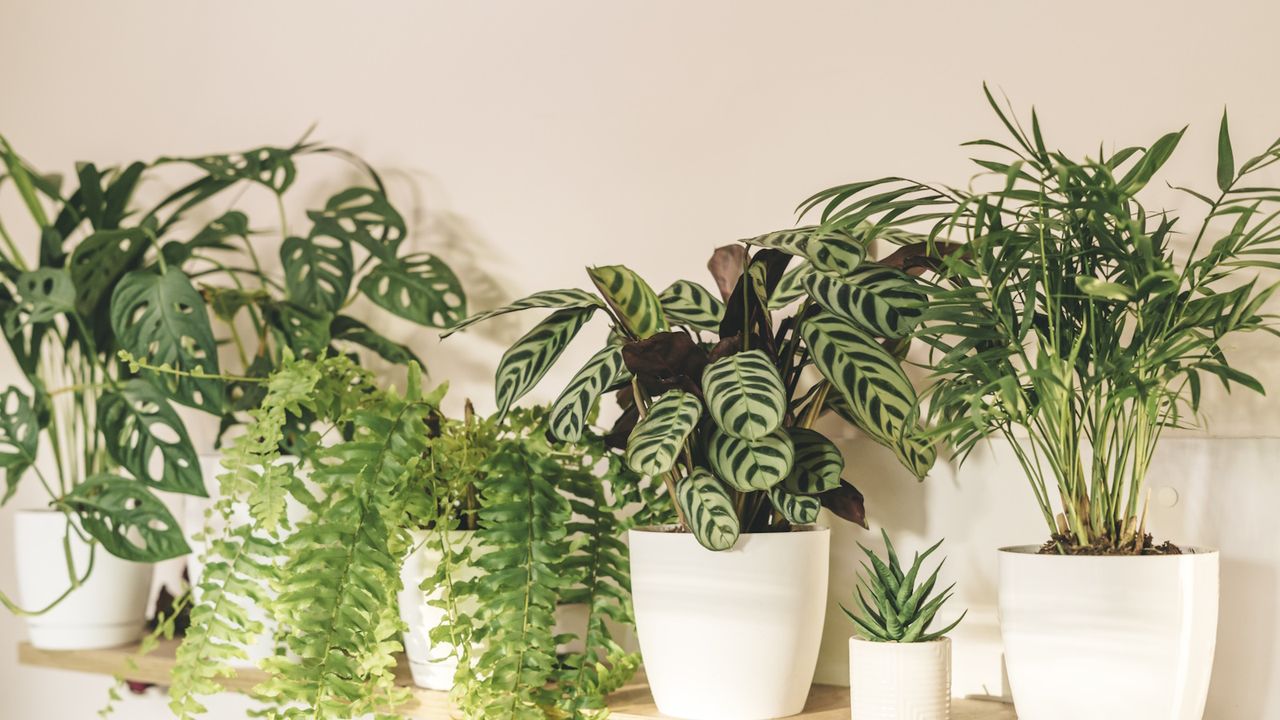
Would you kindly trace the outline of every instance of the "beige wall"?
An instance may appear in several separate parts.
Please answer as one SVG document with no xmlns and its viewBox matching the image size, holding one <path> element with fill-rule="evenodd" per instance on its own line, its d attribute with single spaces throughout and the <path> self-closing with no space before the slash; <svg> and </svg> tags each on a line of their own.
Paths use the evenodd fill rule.
<svg viewBox="0 0 1280 720">
<path fill-rule="evenodd" d="M 414 207 L 419 242 L 465 267 L 477 306 L 489 306 L 536 289 L 584 284 L 584 265 L 624 262 L 661 286 L 680 276 L 704 280 L 702 266 L 713 246 L 791 223 L 791 208 L 808 193 L 838 182 L 893 173 L 958 184 L 971 174 L 960 142 L 997 131 L 979 92 L 982 79 L 1004 89 L 1021 106 L 1037 104 L 1050 140 L 1071 151 L 1144 142 L 1188 122 L 1192 127 L 1166 178 L 1211 187 L 1216 122 L 1224 104 L 1231 107 L 1237 158 L 1280 135 L 1278 5 L 1259 2 L 860 2 L 846 1 L 454 2 L 0 0 L 0 130 L 39 167 L 65 170 L 77 158 L 107 162 L 290 142 L 315 121 L 318 137 L 353 148 L 390 173 L 400 202 Z M 1224 615 L 1210 719 L 1280 718 L 1280 629 L 1275 618 L 1280 562 L 1272 519 L 1280 498 L 1273 468 L 1280 450 L 1280 401 L 1241 396 L 1211 401 L 1212 434 L 1167 441 L 1152 483 L 1179 489 L 1181 501 L 1158 512 L 1158 529 L 1172 537 L 1224 548 Z M 963 635 L 958 683 L 999 688 L 993 633 L 994 546 L 1034 540 L 1041 533 L 1024 484 L 999 448 L 979 454 L 960 474 L 941 466 L 923 486 L 904 479 L 880 451 L 851 438 L 846 448 L 875 522 L 897 530 L 908 547 L 945 533 L 962 602 L 976 610 Z M 11 657 L 21 624 L 0 616 L 0 716 L 90 718 L 105 684 L 78 676 L 16 668 Z M 438 346 L 434 338 L 415 338 L 436 376 L 491 408 L 490 380 L 497 352 L 533 319 L 526 317 Z M 1280 388 L 1276 348 L 1251 342 L 1237 348 L 1239 362 Z M 40 500 L 29 488 L 0 515 L 0 585 L 12 589 L 11 508 Z M 852 542 L 862 531 L 838 529 L 832 607 L 848 593 Z M 837 612 L 831 617 L 822 677 L 842 675 L 844 628 Z M 161 701 L 123 705 L 121 718 L 163 717 Z M 535 393 L 547 400 L 568 376 L 560 372 Z M 235 700 L 224 700 L 223 718 L 242 716 Z M 593 348 L 587 339 L 569 351 L 583 360 Z"/>
</svg>

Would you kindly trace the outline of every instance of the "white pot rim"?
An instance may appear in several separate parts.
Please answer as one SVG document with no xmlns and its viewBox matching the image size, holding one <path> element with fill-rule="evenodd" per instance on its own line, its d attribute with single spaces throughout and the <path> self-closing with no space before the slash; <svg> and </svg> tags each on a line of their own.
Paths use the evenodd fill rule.
<svg viewBox="0 0 1280 720">
<path fill-rule="evenodd" d="M 1175 560 L 1189 556 L 1218 555 L 1218 549 L 1199 546 L 1185 545 L 1174 543 L 1183 553 L 1178 555 L 1165 554 L 1149 555 L 1077 555 L 1043 554 L 1039 552 L 1042 545 L 1021 545 L 1001 547 L 998 552 L 1011 555 L 1025 555 L 1069 561 L 1075 559 L 1097 559 L 1121 561 L 1148 560 Z"/>
<path fill-rule="evenodd" d="M 828 532 L 829 528 L 814 524 L 793 526 L 786 532 L 741 533 L 739 537 L 753 537 L 776 536 L 781 537 L 810 532 Z M 646 526 L 632 528 L 629 532 L 659 535 L 676 535 L 693 537 L 693 533 L 681 531 L 680 526 L 673 524 L 664 525 Z"/>
<path fill-rule="evenodd" d="M 914 646 L 926 646 L 950 641 L 950 636 L 944 636 L 930 640 L 925 641 L 905 642 L 868 640 L 854 634 L 849 637 L 850 641 L 853 641 L 881 646 L 911 647 Z"/>
</svg>

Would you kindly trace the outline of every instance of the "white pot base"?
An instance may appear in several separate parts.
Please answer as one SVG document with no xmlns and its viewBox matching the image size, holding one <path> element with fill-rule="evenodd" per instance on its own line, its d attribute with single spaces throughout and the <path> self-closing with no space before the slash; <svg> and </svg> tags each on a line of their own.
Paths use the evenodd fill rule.
<svg viewBox="0 0 1280 720">
<path fill-rule="evenodd" d="M 921 643 L 889 643 L 867 641 L 854 636 L 850 641 L 850 692 L 852 720 L 949 720 L 951 705 L 951 640 L 947 638 Z"/>
<path fill-rule="evenodd" d="M 133 644 L 141 640 L 145 627 L 137 622 L 118 625 L 39 625 L 28 621 L 29 642 L 34 647 L 46 650 L 87 650 L 111 648 Z"/>
</svg>

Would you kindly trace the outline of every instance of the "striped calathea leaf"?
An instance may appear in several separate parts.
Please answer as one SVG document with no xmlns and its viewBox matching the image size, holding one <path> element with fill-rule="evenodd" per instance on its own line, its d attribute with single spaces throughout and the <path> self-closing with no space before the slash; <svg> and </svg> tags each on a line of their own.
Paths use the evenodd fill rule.
<svg viewBox="0 0 1280 720">
<path fill-rule="evenodd" d="M 844 402 L 853 423 L 877 441 L 895 450 L 901 461 L 919 477 L 923 477 L 935 458 L 915 438 L 918 399 L 914 389 L 895 359 L 871 336 L 847 320 L 828 312 L 819 312 L 801 323 L 801 335 L 809 349 L 815 365 Z"/>
<path fill-rule="evenodd" d="M 716 475 L 735 489 L 744 492 L 756 490 L 768 490 L 784 480 L 791 471 L 795 457 L 795 450 L 791 437 L 784 428 L 756 440 L 749 440 L 735 437 L 718 429 L 713 429 L 708 438 L 707 453 L 710 464 Z"/>
<path fill-rule="evenodd" d="M 816 522 L 822 506 L 821 500 L 815 496 L 794 494 L 789 492 L 782 486 L 776 486 L 768 490 L 769 499 L 774 508 L 790 523 L 794 525 L 804 525 Z"/>
<path fill-rule="evenodd" d="M 636 472 L 653 476 L 668 472 L 673 467 L 686 440 L 697 424 L 702 412 L 701 402 L 695 395 L 678 390 L 667 392 L 652 405 L 645 416 L 635 427 L 627 443 L 626 460 L 629 467 Z"/>
<path fill-rule="evenodd" d="M 814 271 L 801 280 L 810 297 L 828 311 L 852 322 L 874 335 L 887 338 L 900 338 L 912 330 L 923 313 L 926 297 L 922 287 L 908 275 L 894 268 L 867 263 L 840 277 Z"/>
<path fill-rule="evenodd" d="M 564 308 L 554 312 L 513 344 L 502 357 L 495 375 L 496 395 L 500 415 L 505 414 L 515 402 L 535 386 L 560 356 L 568 344 L 595 312 L 596 306 Z"/>
<path fill-rule="evenodd" d="M 793 427 L 787 429 L 795 449 L 795 460 L 791 469 L 782 486 L 788 493 L 800 495 L 816 495 L 839 487 L 844 466 L 843 456 L 835 444 L 819 432 L 807 428 Z"/>
<path fill-rule="evenodd" d="M 703 286 L 687 280 L 678 280 L 659 295 L 659 301 L 668 320 L 676 325 L 685 325 L 700 331 L 717 332 L 724 314 L 724 304 Z"/>
<path fill-rule="evenodd" d="M 733 437 L 750 440 L 759 440 L 780 429 L 786 409 L 786 394 L 779 372 L 768 356 L 762 350 L 750 350 L 723 358 L 709 365 L 703 373 L 702 387 L 710 413 L 721 430 Z"/>
<path fill-rule="evenodd" d="M 656 333 L 669 330 L 669 326 L 658 297 L 649 285 L 635 272 L 621 265 L 588 268 L 588 273 L 594 283 L 627 331 L 637 338 L 646 338 Z"/>
<path fill-rule="evenodd" d="M 806 277 L 816 272 L 809 263 L 803 262 L 785 273 L 768 300 L 768 308 L 772 310 L 781 309 L 792 303 L 805 297 L 807 292 L 804 283 Z"/>
<path fill-rule="evenodd" d="M 561 309 L 584 308 L 596 308 L 603 307 L 603 302 L 594 294 L 585 290 L 573 288 L 537 292 L 503 307 L 478 313 L 464 319 L 454 325 L 440 336 L 443 338 L 477 323 L 496 316 L 527 309 L 538 308 Z"/>
<path fill-rule="evenodd" d="M 744 240 L 746 244 L 778 250 L 808 260 L 815 269 L 841 277 L 857 268 L 865 257 L 866 250 L 864 242 L 856 234 L 843 230 L 824 231 L 818 227 L 808 226 L 800 228 L 778 231 Z"/>
<path fill-rule="evenodd" d="M 732 500 L 723 485 L 711 472 L 704 468 L 695 468 L 692 473 L 678 481 L 676 485 L 676 500 L 691 531 L 699 543 L 709 550 L 720 551 L 732 548 L 740 534 L 740 523 Z"/>
<path fill-rule="evenodd" d="M 903 434 L 893 444 L 886 443 L 895 453 L 902 464 L 913 472 L 921 481 L 936 461 L 936 447 L 927 437 L 924 430 L 916 423 L 904 428 Z M 851 424 L 860 427 L 860 422 L 845 398 L 836 393 L 827 398 L 825 406 Z"/>
<path fill-rule="evenodd" d="M 549 424 L 552 435 L 561 441 L 576 442 L 581 439 L 588 415 L 603 392 L 615 384 L 630 377 L 630 373 L 624 365 L 621 345 L 611 344 L 595 354 L 573 377 L 568 385 L 551 407 Z"/>
</svg>

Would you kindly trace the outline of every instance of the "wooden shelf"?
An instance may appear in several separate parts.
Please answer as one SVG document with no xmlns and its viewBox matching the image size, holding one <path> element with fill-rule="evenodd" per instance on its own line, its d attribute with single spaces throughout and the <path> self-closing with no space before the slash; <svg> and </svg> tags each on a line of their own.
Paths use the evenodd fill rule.
<svg viewBox="0 0 1280 720">
<path fill-rule="evenodd" d="M 161 685 L 168 684 L 177 641 L 161 642 L 157 649 L 145 656 L 138 656 L 136 647 L 97 650 L 63 651 L 39 650 L 23 642 L 18 649 L 19 662 L 24 665 L 105 675 L 121 675 L 131 680 Z M 610 698 L 612 720 L 646 720 L 663 717 L 655 709 L 648 687 L 641 681 L 624 688 Z M 814 687 L 805 710 L 796 720 L 847 720 L 849 716 L 848 688 L 818 685 Z M 401 709 L 402 715 L 419 720 L 446 720 L 452 717 L 446 693 L 414 688 L 412 702 Z M 1010 705 L 980 700 L 956 700 L 953 704 L 952 720 L 1017 720 Z M 245 692 L 267 678 L 258 670 L 246 669 L 220 682 L 227 691 Z M 407 668 L 402 665 L 397 675 L 403 685 L 410 686 Z"/>
</svg>

